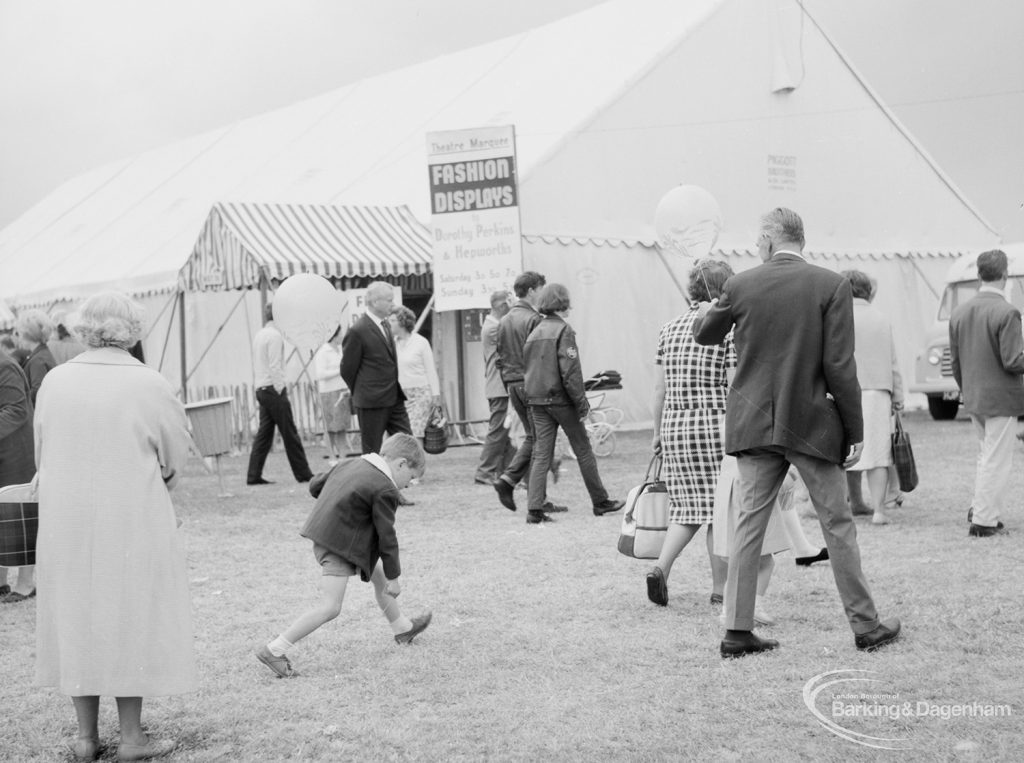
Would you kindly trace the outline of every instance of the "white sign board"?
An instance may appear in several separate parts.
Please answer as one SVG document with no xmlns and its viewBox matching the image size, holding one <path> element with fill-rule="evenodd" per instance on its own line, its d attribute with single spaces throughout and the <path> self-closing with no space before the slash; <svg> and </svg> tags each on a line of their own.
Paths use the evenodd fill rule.
<svg viewBox="0 0 1024 763">
<path fill-rule="evenodd" d="M 468 309 L 490 309 L 489 296 L 495 291 L 509 288 L 522 269 L 522 258 L 514 126 L 427 133 L 427 149 L 432 215 L 434 310 L 441 311 Z"/>
</svg>

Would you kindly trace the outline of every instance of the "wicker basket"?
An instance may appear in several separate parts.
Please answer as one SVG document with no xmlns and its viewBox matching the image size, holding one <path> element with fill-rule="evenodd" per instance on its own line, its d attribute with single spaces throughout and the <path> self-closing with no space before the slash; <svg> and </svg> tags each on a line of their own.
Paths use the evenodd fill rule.
<svg viewBox="0 0 1024 763">
<path fill-rule="evenodd" d="M 232 448 L 232 423 L 231 404 L 234 398 L 224 397 L 188 404 L 185 407 L 191 426 L 194 440 L 197 448 L 202 456 L 207 457 L 230 452 Z"/>
</svg>

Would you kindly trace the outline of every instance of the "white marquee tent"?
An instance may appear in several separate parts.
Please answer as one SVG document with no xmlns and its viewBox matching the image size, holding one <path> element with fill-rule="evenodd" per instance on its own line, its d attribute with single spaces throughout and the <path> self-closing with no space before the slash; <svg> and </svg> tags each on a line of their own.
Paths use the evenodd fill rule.
<svg viewBox="0 0 1024 763">
<path fill-rule="evenodd" d="M 995 244 L 996 234 L 878 98 L 797 0 L 614 0 L 539 29 L 360 82 L 300 103 L 110 165 L 65 184 L 0 233 L 0 295 L 14 308 L 76 299 L 104 284 L 142 294 L 172 291 L 216 203 L 406 207 L 423 223 L 430 223 L 424 136 L 427 132 L 511 123 L 516 128 L 525 267 L 570 287 L 586 374 L 613 367 L 623 373 L 625 389 L 613 398 L 634 426 L 649 422 L 655 343 L 659 327 L 686 307 L 675 283 L 684 281 L 689 262 L 675 259 L 668 274 L 655 246 L 653 211 L 661 196 L 678 183 L 701 185 L 717 197 L 725 219 L 716 254 L 740 269 L 756 264 L 751 252 L 758 216 L 775 205 L 794 207 L 805 218 L 810 256 L 827 267 L 863 269 L 881 282 L 878 302 L 893 318 L 907 371 L 933 315 L 943 274 L 957 254 Z M 456 316 L 445 314 L 435 321 L 435 339 L 450 404 L 465 392 L 464 417 L 481 417 L 485 410 L 478 345 L 460 343 Z M 457 356 L 464 356 L 465 379 L 454 379 Z"/>
</svg>

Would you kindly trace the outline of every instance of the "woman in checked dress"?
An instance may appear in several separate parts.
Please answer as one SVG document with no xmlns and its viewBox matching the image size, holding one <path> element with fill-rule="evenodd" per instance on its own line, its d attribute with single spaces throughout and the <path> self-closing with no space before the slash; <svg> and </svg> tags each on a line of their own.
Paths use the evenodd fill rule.
<svg viewBox="0 0 1024 763">
<path fill-rule="evenodd" d="M 712 574 L 711 603 L 720 605 L 727 572 L 727 561 L 713 554 L 712 517 L 723 449 L 720 430 L 724 416 L 730 376 L 736 365 L 736 352 L 730 336 L 721 345 L 703 346 L 694 342 L 692 330 L 698 304 L 719 297 L 724 282 L 734 273 L 727 263 L 713 260 L 700 260 L 691 269 L 688 288 L 692 306 L 687 312 L 663 326 L 659 336 L 656 359 L 653 450 L 663 458 L 662 475 L 668 487 L 670 499 L 670 522 L 666 538 L 656 565 L 647 575 L 648 598 L 657 605 L 666 606 L 668 599 L 667 582 L 673 563 L 703 525 L 707 525 L 707 546 Z"/>
</svg>

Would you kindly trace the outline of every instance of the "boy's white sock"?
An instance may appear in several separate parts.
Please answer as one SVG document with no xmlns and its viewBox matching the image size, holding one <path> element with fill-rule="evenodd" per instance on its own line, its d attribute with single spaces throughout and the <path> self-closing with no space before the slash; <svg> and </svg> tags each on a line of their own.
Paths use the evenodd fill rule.
<svg viewBox="0 0 1024 763">
<path fill-rule="evenodd" d="M 276 657 L 282 657 L 295 645 L 281 636 L 279 636 L 267 644 L 267 647 L 271 654 Z"/>
<path fill-rule="evenodd" d="M 390 622 L 390 625 L 394 634 L 403 633 L 409 631 L 413 626 L 411 620 L 405 616 L 401 616 L 395 620 Z"/>
<path fill-rule="evenodd" d="M 387 620 L 388 620 L 394 634 L 403 633 L 411 629 L 412 625 L 411 620 L 401 614 L 400 608 L 396 599 L 390 596 L 384 595 L 381 600 L 381 609 Z"/>
</svg>

